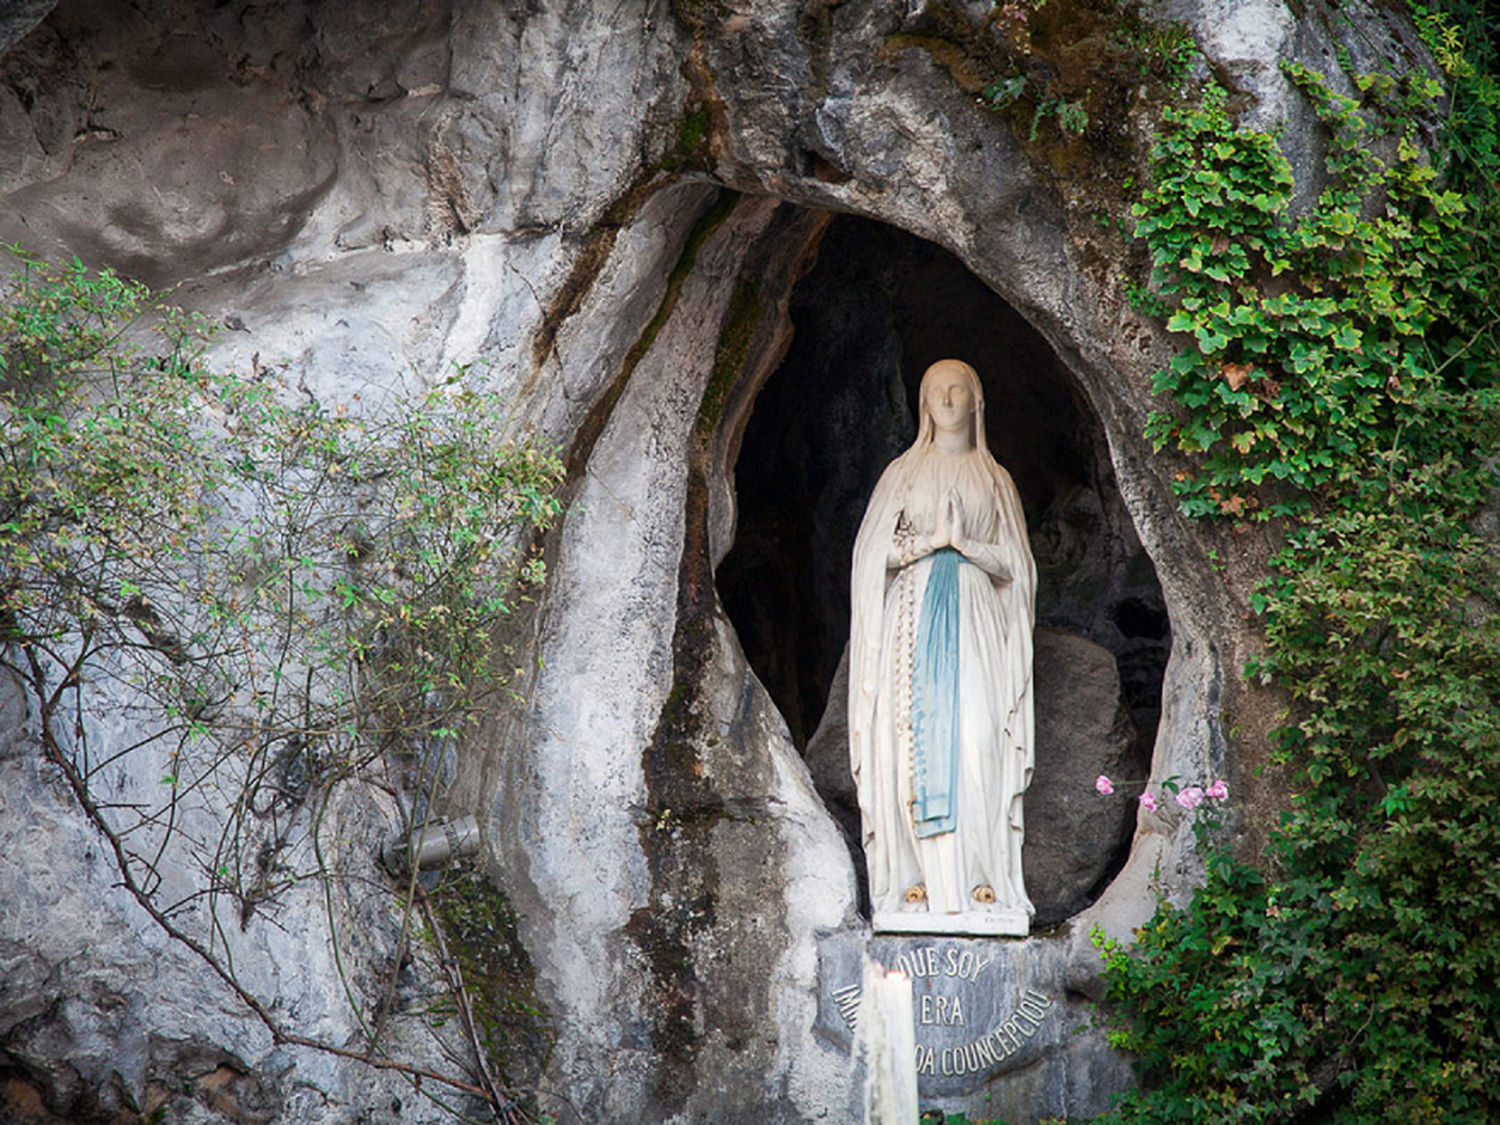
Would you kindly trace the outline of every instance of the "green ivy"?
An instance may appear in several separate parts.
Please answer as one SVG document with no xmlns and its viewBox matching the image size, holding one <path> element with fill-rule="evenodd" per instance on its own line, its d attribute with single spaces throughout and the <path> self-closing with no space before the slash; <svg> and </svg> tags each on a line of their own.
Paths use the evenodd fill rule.
<svg viewBox="0 0 1500 1125">
<path fill-rule="evenodd" d="M 1283 686 L 1295 705 L 1274 739 L 1296 795 L 1274 834 L 1261 870 L 1249 867 L 1205 835 L 1206 883 L 1185 908 L 1164 903 L 1130 948 L 1103 940 L 1113 1044 L 1134 1053 L 1145 1081 L 1101 1120 L 1115 1122 L 1489 1122 L 1500 1119 L 1500 574 L 1494 538 L 1495 452 L 1500 446 L 1500 352 L 1494 331 L 1500 306 L 1497 191 L 1500 98 L 1480 21 L 1469 27 L 1419 7 L 1418 24 L 1448 76 L 1446 91 L 1426 74 L 1351 75 L 1358 97 L 1344 96 L 1300 63 L 1283 66 L 1326 130 L 1326 175 L 1301 214 L 1292 205 L 1299 186 L 1274 137 L 1235 126 L 1222 91 L 1210 86 L 1199 107 L 1167 111 L 1151 183 L 1134 213 L 1154 266 L 1144 297 L 1188 343 L 1155 381 L 1169 402 L 1149 423 L 1155 441 L 1187 455 L 1176 486 L 1184 511 L 1198 518 L 1277 521 L 1283 545 L 1252 601 L 1265 622 L 1266 654 L 1246 674 Z"/>
<path fill-rule="evenodd" d="M 1289 62 L 1284 72 L 1305 93 L 1328 130 L 1327 183 L 1306 215 L 1292 218 L 1293 172 L 1272 136 L 1234 126 L 1222 88 L 1210 86 L 1200 107 L 1164 112 L 1168 129 L 1153 149 L 1155 181 L 1135 210 L 1138 236 L 1152 249 L 1154 292 L 1172 302 L 1167 328 L 1192 340 L 1156 378 L 1154 392 L 1172 396 L 1174 407 L 1153 414 L 1148 431 L 1156 442 L 1203 456 L 1176 484 L 1183 508 L 1194 516 L 1225 514 L 1260 519 L 1303 512 L 1317 491 L 1358 481 L 1370 454 L 1396 445 L 1399 430 L 1418 440 L 1457 405 L 1452 395 L 1474 396 L 1453 356 L 1472 342 L 1445 330 L 1470 294 L 1476 214 L 1462 193 L 1444 187 L 1418 140 L 1425 112 L 1441 88 L 1427 77 L 1362 76 L 1363 104 L 1332 92 L 1319 74 Z M 1372 154 L 1383 141 L 1394 151 L 1388 164 Z M 1494 388 L 1485 388 L 1483 407 L 1493 406 Z"/>
</svg>

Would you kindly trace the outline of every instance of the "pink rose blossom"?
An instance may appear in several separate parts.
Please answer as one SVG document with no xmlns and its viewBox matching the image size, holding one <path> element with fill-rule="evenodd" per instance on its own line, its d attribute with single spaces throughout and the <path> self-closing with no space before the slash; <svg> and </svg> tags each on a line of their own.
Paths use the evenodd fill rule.
<svg viewBox="0 0 1500 1125">
<path fill-rule="evenodd" d="M 1157 800 L 1155 796 L 1151 791 L 1147 790 L 1142 793 L 1139 798 L 1140 805 L 1148 812 L 1155 812 L 1157 809 Z"/>
<path fill-rule="evenodd" d="M 1223 779 L 1217 779 L 1205 792 L 1205 796 L 1210 799 L 1216 801 L 1221 801 L 1227 799 L 1228 795 L 1228 789 L 1227 782 Z"/>
<path fill-rule="evenodd" d="M 1189 810 L 1196 809 L 1204 799 L 1204 790 L 1197 786 L 1192 786 L 1178 793 L 1175 798 L 1177 804 L 1183 808 Z"/>
<path fill-rule="evenodd" d="M 1096 791 L 1102 795 L 1111 795 L 1114 790 L 1113 784 L 1107 776 L 1101 774 L 1096 778 L 1095 785 Z"/>
</svg>

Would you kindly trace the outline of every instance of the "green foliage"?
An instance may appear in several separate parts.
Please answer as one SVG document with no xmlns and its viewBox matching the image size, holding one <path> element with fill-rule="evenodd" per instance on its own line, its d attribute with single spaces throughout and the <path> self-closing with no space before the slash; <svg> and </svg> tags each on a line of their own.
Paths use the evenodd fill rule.
<svg viewBox="0 0 1500 1125">
<path fill-rule="evenodd" d="M 1493 519 L 1500 355 L 1494 331 L 1498 306 L 1496 84 L 1449 19 L 1419 10 L 1419 21 L 1452 83 L 1445 106 L 1427 75 L 1354 76 L 1358 100 L 1334 93 L 1320 76 L 1294 63 L 1285 68 L 1327 129 L 1327 179 L 1303 215 L 1292 216 L 1292 172 L 1271 137 L 1236 128 L 1212 87 L 1199 108 L 1170 111 L 1155 153 L 1155 179 L 1135 213 L 1154 265 L 1152 293 L 1190 344 L 1156 380 L 1172 406 L 1152 419 L 1151 435 L 1189 455 L 1178 491 L 1185 511 L 1202 518 L 1295 516 L 1253 602 L 1266 624 L 1266 653 L 1246 673 L 1284 686 L 1296 705 L 1275 740 L 1296 792 L 1258 872 L 1205 839 L 1206 883 L 1184 909 L 1164 903 L 1130 949 L 1102 941 L 1115 1045 L 1134 1053 L 1146 1082 L 1102 1120 L 1124 1122 L 1492 1122 L 1500 1110 L 1500 689 L 1500 557 L 1474 521 Z"/>
<path fill-rule="evenodd" d="M 1043 122 L 1049 118 L 1055 118 L 1060 131 L 1068 137 L 1080 137 L 1087 131 L 1089 119 L 1083 100 L 1069 100 L 1060 96 L 1037 92 L 1031 94 L 1034 105 L 1030 121 L 1029 142 L 1036 142 Z M 1031 83 L 1025 74 L 1015 74 L 1000 78 L 984 87 L 980 100 L 989 108 L 1002 111 L 1029 95 Z"/>
<path fill-rule="evenodd" d="M 496 632 L 541 567 L 520 549 L 523 534 L 556 518 L 561 465 L 549 451 L 504 439 L 500 408 L 462 371 L 417 402 L 330 410 L 259 368 L 248 378 L 214 373 L 200 361 L 209 335 L 201 322 L 158 302 L 142 286 L 74 264 L 54 269 L 13 249 L 21 268 L 0 301 L 0 663 L 31 695 L 44 748 L 113 848 L 124 884 L 171 935 L 192 945 L 263 1019 L 270 1019 L 212 950 L 231 904 L 241 925 L 310 875 L 325 882 L 333 928 L 332 882 L 319 832 L 338 783 L 365 778 L 372 765 L 397 763 L 429 802 L 438 760 L 512 673 Z M 101 756 L 85 716 L 100 702 L 127 709 L 134 741 Z M 180 894 L 185 879 L 197 889 L 179 902 L 156 902 L 167 884 Z M 183 913 L 202 894 L 209 909 Z"/>
<path fill-rule="evenodd" d="M 149 568 L 160 557 L 170 566 L 182 560 L 194 530 L 207 519 L 211 470 L 196 454 L 193 421 L 185 406 L 206 381 L 194 365 L 198 326 L 175 319 L 161 324 L 161 345 L 148 362 L 135 363 L 120 338 L 149 299 L 143 289 L 107 274 L 91 275 L 79 265 L 55 273 L 29 260 L 15 292 L 0 312 L 0 573 L 0 616 L 6 641 L 47 640 L 74 625 L 118 617 L 140 592 L 134 574 L 106 582 L 92 576 L 111 573 L 134 554 Z M 139 398 L 120 393 L 121 384 L 139 370 L 145 384 Z M 113 400 L 101 407 L 97 394 Z"/>
<path fill-rule="evenodd" d="M 1048 117 L 1055 117 L 1060 131 L 1068 136 L 1081 137 L 1088 127 L 1088 114 L 1082 101 L 1069 101 L 1057 96 L 1039 100 L 1033 114 L 1029 139 L 1034 142 L 1037 138 L 1041 122 Z"/>
<path fill-rule="evenodd" d="M 1046 6 L 1045 0 L 1013 0 L 1009 3 L 997 4 L 989 22 L 1011 65 L 1005 71 L 982 87 L 978 101 L 990 110 L 1003 111 L 1015 105 L 1030 105 L 1028 142 L 1033 144 L 1038 141 L 1044 123 L 1051 119 L 1065 139 L 1082 138 L 1090 124 L 1087 104 L 1094 96 L 1091 88 L 1079 96 L 1063 82 L 1053 68 L 1034 66 L 1035 35 L 1039 15 Z M 1026 121 L 1024 110 L 1019 120 Z"/>
<path fill-rule="evenodd" d="M 1180 88 L 1190 77 L 1193 66 L 1201 56 L 1196 42 L 1188 28 L 1180 22 L 1156 23 L 1137 18 L 1125 22 L 1121 29 L 1121 35 L 1126 45 L 1139 53 L 1142 59 L 1142 77 L 1155 73 L 1171 86 Z"/>
<path fill-rule="evenodd" d="M 11 644 L 76 675 L 79 663 L 114 656 L 174 715 L 193 715 L 197 734 L 212 726 L 221 740 L 262 749 L 296 736 L 305 752 L 346 742 L 379 745 L 388 735 L 407 741 L 460 726 L 484 688 L 504 675 L 492 647 L 494 621 L 509 611 L 518 578 L 535 576 L 514 549 L 515 533 L 556 515 L 557 459 L 533 447 L 500 441 L 497 403 L 470 389 L 461 374 L 413 407 L 396 406 L 381 419 L 325 409 L 311 400 L 286 406 L 273 379 L 216 375 L 197 364 L 202 325 L 153 304 L 144 290 L 107 272 L 92 275 L 77 264 L 57 272 L 31 261 L 0 315 L 0 446 L 0 616 Z M 157 313 L 152 348 L 138 352 L 129 340 L 139 318 Z"/>
<path fill-rule="evenodd" d="M 1373 451 L 1426 437 L 1439 417 L 1494 406 L 1494 387 L 1470 385 L 1467 365 L 1448 362 L 1475 341 L 1452 330 L 1470 326 L 1473 291 L 1489 285 L 1488 231 L 1461 192 L 1439 185 L 1438 173 L 1417 143 L 1422 112 L 1439 90 L 1428 78 L 1363 80 L 1372 126 L 1354 101 L 1331 92 L 1320 76 L 1295 63 L 1283 67 L 1329 128 L 1328 181 L 1308 214 L 1291 219 L 1292 174 L 1272 137 L 1233 126 L 1222 90 L 1210 86 L 1200 107 L 1164 112 L 1169 128 L 1154 149 L 1155 181 L 1135 210 L 1138 234 L 1152 248 L 1155 291 L 1175 302 L 1167 327 L 1193 340 L 1157 377 L 1154 390 L 1172 396 L 1176 408 L 1153 415 L 1149 431 L 1156 443 L 1203 455 L 1199 468 L 1178 480 L 1177 492 L 1187 512 L 1263 518 L 1305 510 L 1310 492 L 1355 482 Z M 1382 139 L 1391 143 L 1394 159 L 1386 166 L 1370 149 Z M 1290 486 L 1268 492 L 1257 487 L 1269 480 Z M 1408 450 L 1420 459 L 1434 451 L 1426 446 Z"/>
<path fill-rule="evenodd" d="M 1016 74 L 1004 77 L 989 84 L 982 91 L 983 98 L 990 107 L 998 109 L 1007 107 L 1017 101 L 1025 91 L 1027 86 L 1026 75 Z"/>
</svg>

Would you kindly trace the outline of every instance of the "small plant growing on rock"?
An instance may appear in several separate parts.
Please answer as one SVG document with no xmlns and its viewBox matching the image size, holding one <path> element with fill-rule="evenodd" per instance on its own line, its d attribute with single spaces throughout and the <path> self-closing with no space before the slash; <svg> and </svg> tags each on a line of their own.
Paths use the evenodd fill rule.
<svg viewBox="0 0 1500 1125">
<path fill-rule="evenodd" d="M 40 744 L 112 851 L 122 884 L 163 930 L 202 957 L 279 1040 L 344 1054 L 483 1094 L 498 1112 L 510 1104 L 488 1081 L 455 1080 L 385 1056 L 380 1044 L 385 1008 L 366 1026 L 368 1044 L 354 1052 L 296 1035 L 241 983 L 225 951 L 230 929 L 244 930 L 298 884 L 323 883 L 331 936 L 338 947 L 335 899 L 348 893 L 328 861 L 347 783 L 395 772 L 430 799 L 439 760 L 508 680 L 509 656 L 496 642 L 497 627 L 541 574 L 541 563 L 520 549 L 523 533 L 556 518 L 561 467 L 552 452 L 504 438 L 498 406 L 462 372 L 415 404 L 396 404 L 378 414 L 293 398 L 273 372 L 261 368 L 244 378 L 215 373 L 200 360 L 210 334 L 200 320 L 159 303 L 144 287 L 79 264 L 54 268 L 12 249 L 21 267 L 0 304 L 0 667 L 30 696 Z M 100 734 L 105 714 L 125 714 L 135 733 L 127 746 Z"/>
</svg>

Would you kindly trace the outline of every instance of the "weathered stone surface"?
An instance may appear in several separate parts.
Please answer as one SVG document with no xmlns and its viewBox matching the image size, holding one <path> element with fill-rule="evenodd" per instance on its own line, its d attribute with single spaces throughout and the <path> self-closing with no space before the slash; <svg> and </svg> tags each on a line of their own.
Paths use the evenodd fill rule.
<svg viewBox="0 0 1500 1125">
<path fill-rule="evenodd" d="M 0 4 L 0 54 L 2 54 L 31 31 L 55 6 L 57 0 L 3 0 Z"/>
<path fill-rule="evenodd" d="M 479 361 L 523 427 L 573 454 L 572 507 L 548 548 L 553 570 L 526 637 L 542 659 L 524 716 L 502 716 L 461 755 L 454 803 L 488 816 L 492 875 L 512 896 L 560 1039 L 544 1085 L 570 1099 L 563 1121 L 852 1121 L 853 1092 L 840 1044 L 816 1033 L 819 934 L 859 935 L 854 867 L 806 767 L 716 603 L 710 574 L 733 542 L 732 465 L 752 399 L 788 348 L 792 288 L 830 211 L 859 214 L 945 247 L 1043 338 L 1099 423 L 1089 447 L 1113 475 L 1130 527 L 1091 501 L 1045 506 L 1032 537 L 1048 543 L 1068 605 L 1092 535 L 1131 535 L 1153 563 L 1172 630 L 1150 777 L 1229 775 L 1237 807 L 1253 812 L 1266 793 L 1250 772 L 1263 748 L 1227 743 L 1220 716 L 1246 703 L 1237 674 L 1251 645 L 1244 600 L 1259 542 L 1185 524 L 1170 499 L 1171 462 L 1142 438 L 1151 378 L 1170 342 L 1124 302 L 1129 249 L 1094 218 L 1122 214 L 1124 174 L 1139 175 L 1148 114 L 1111 117 L 1107 142 L 1033 143 L 981 108 L 940 58 L 945 4 L 634 3 L 230 4 L 64 2 L 0 58 L 0 237 L 183 286 L 180 297 L 225 325 L 214 360 L 260 369 L 330 406 L 418 393 L 460 362 Z M 31 740 L 0 724 L 0 1058 L 69 1114 L 108 1119 L 171 1091 L 173 1120 L 226 1120 L 218 1089 L 250 1113 L 301 1121 L 424 1119 L 429 1107 L 358 1064 L 275 1045 L 197 962 L 164 941 L 132 904 Z M 1365 68 L 1385 56 L 1422 59 L 1399 14 L 1175 0 L 1154 10 L 1189 24 L 1255 123 L 1278 126 L 1305 182 L 1314 184 L 1321 146 L 1307 110 L 1273 65 L 1281 52 L 1321 65 L 1337 44 Z M 1064 996 L 1096 989 L 1090 926 L 1124 937 L 1153 910 L 1155 887 L 1180 900 L 1199 871 L 1191 831 L 1168 809 L 1139 821 L 1124 868 L 1062 934 L 1011 944 L 1008 957 L 1054 968 Z M 306 1032 L 354 1036 L 311 892 L 235 938 L 247 978 Z M 1079 1036 L 1052 1062 L 997 1075 L 988 1113 L 1085 1112 L 1127 1075 L 1096 1037 Z M 1088 625 L 1052 621 L 1107 648 L 1138 689 L 1156 606 Z M 346 966 L 364 989 L 389 962 L 388 920 L 352 901 L 339 919 L 371 937 Z M 350 864 L 365 863 L 394 811 L 373 795 L 340 812 Z M 720 183 L 749 193 L 688 265 L 682 250 Z M 128 744 L 120 697 L 92 706 L 101 747 Z M 120 791 L 157 783 L 161 761 L 133 761 Z M 7 35 L 47 6 L 7 4 Z M 1065 21 L 1084 9 L 1054 2 L 1044 18 Z M 652 323 L 676 284 L 675 309 Z"/>
<path fill-rule="evenodd" d="M 160 282 L 184 281 L 182 297 L 224 324 L 214 362 L 260 373 L 330 405 L 375 404 L 444 379 L 453 363 L 482 359 L 517 399 L 516 422 L 561 442 L 576 428 L 630 340 L 611 352 L 614 314 L 650 317 L 702 193 L 624 230 L 593 288 L 616 302 L 605 318 L 564 323 L 542 379 L 532 365 L 532 338 L 574 263 L 581 233 L 639 171 L 636 143 L 658 99 L 675 108 L 679 81 L 669 65 L 671 41 L 647 30 L 657 16 L 554 11 L 552 25 L 484 4 L 455 13 L 441 5 L 263 6 L 255 10 L 68 4 L 0 61 L 0 231 L 43 253 L 71 253 Z M 166 1105 L 175 1121 L 223 1120 L 230 1111 L 277 1120 L 439 1120 L 448 1116 L 395 1074 L 276 1044 L 199 961 L 166 940 L 118 887 L 105 856 L 19 722 L 4 723 L 0 959 L 4 967 L 0 1050 L 26 1102 L 74 1121 Z M 320 892 L 311 880 L 235 941 L 236 964 L 245 982 L 298 1032 L 361 1048 L 360 1032 L 332 961 Z M 397 938 L 389 897 L 334 899 L 346 971 L 358 996 L 381 995 Z M 607 134 L 609 149 L 506 180 L 502 206 L 479 160 L 452 158 L 458 135 L 485 128 L 485 104 L 504 116 L 519 102 L 546 145 L 504 146 L 476 135 L 486 158 L 586 152 Z M 369 889 L 371 848 L 393 827 L 392 808 L 378 800 L 331 813 L 327 828 L 347 840 L 354 888 Z M 632 87 L 640 99 L 628 127 L 595 114 L 597 86 L 520 82 L 519 73 L 545 65 L 565 74 L 589 54 L 608 55 L 616 110 Z M 434 1043 L 396 1033 L 386 1047 L 409 1062 L 451 1069 Z M 110 720 L 96 742 L 117 748 L 130 741 L 118 694 L 91 704 Z M 157 757 L 133 755 L 127 782 L 149 790 L 167 770 Z M 479 68 L 505 73 L 509 94 L 462 88 Z M 201 873 L 173 872 L 167 900 L 201 890 Z M 440 986 L 416 970 L 403 979 L 402 1003 Z M 526 378 L 540 393 L 516 394 Z M 662 259 L 651 248 L 674 240 Z"/>
<path fill-rule="evenodd" d="M 640 169 L 640 147 L 647 128 L 677 114 L 682 83 L 674 71 L 672 25 L 652 9 L 606 14 L 583 2 L 530 12 L 487 3 L 354 3 L 333 11 L 295 0 L 245 9 L 172 3 L 125 6 L 86 1 L 65 4 L 5 55 L 0 158 L 0 234 L 48 255 L 67 250 L 165 285 L 230 267 L 306 268 L 328 258 L 367 249 L 420 250 L 472 234 L 523 237 L 561 230 L 575 236 L 587 230 Z"/>
<path fill-rule="evenodd" d="M 1085 638 L 1039 627 L 1036 638 L 1037 767 L 1025 800 L 1028 833 L 1022 854 L 1027 888 L 1038 911 L 1034 926 L 1041 930 L 1084 909 L 1104 888 L 1105 883 L 1123 864 L 1136 822 L 1136 789 L 1125 786 L 1124 778 L 1143 779 L 1149 762 L 1123 698 L 1113 656 Z M 1121 781 L 1121 791 L 1107 799 L 1095 791 L 1094 781 L 1101 773 Z"/>
<path fill-rule="evenodd" d="M 27 735 L 29 719 L 9 676 L 0 674 L 0 719 L 7 720 L 0 738 L 0 899 L 6 904 L 0 930 L 0 1066 L 37 1097 L 40 1111 L 68 1121 L 107 1120 L 155 1104 L 184 1122 L 224 1121 L 229 1105 L 252 1119 L 319 1122 L 344 1120 L 342 1106 L 360 1105 L 371 1122 L 429 1121 L 443 1118 L 397 1077 L 276 1042 L 197 956 L 167 937 L 122 890 L 108 845 L 82 818 L 65 783 Z M 330 923 L 344 933 L 350 987 L 366 998 L 379 994 L 396 954 L 399 923 L 390 895 L 369 886 L 376 874 L 364 845 L 392 828 L 394 810 L 375 794 L 348 791 L 326 811 L 327 855 L 336 882 L 331 920 L 317 884 L 310 880 L 244 920 L 222 897 L 219 937 L 238 972 L 239 983 L 300 1032 L 342 1047 L 360 1035 L 328 943 Z M 95 782 L 113 802 L 147 801 L 172 765 L 166 748 L 154 747 Z M 99 721 L 90 733 L 92 746 L 121 745 L 140 729 L 94 696 Z M 199 872 L 163 868 L 162 903 L 180 902 L 204 889 Z M 434 1044 L 397 1027 L 388 1047 L 415 1060 L 441 1062 Z M 222 824 L 223 809 L 185 807 L 180 832 L 192 831 L 190 820 Z M 208 907 L 201 898 L 175 918 L 180 926 L 199 933 Z M 284 857 L 306 871 L 314 861 L 306 839 Z M 429 984 L 409 976 L 398 998 L 408 1003 Z M 0 1107 L 4 1119 L 28 1122 L 8 1094 Z"/>
<path fill-rule="evenodd" d="M 502 836 L 502 859 L 525 857 L 526 867 L 505 872 L 530 884 L 525 900 L 543 972 L 565 1014 L 554 1065 L 580 1115 L 648 1119 L 664 1110 L 736 1120 L 793 1120 L 787 1086 L 836 1105 L 846 1096 L 839 1057 L 808 1039 L 799 1007 L 811 1012 L 813 959 L 788 926 L 830 927 L 846 922 L 852 895 L 848 858 L 769 702 L 758 689 L 718 611 L 712 587 L 706 488 L 699 416 L 720 343 L 718 328 L 727 321 L 736 276 L 752 271 L 772 282 L 793 264 L 784 251 L 787 214 L 772 201 L 746 199 L 707 237 L 653 348 L 632 372 L 594 447 L 557 552 L 551 595 L 539 615 L 540 670 L 521 738 L 529 748 L 516 780 L 500 793 L 493 821 Z M 778 979 L 776 993 L 745 992 L 745 981 Z M 586 746 L 630 748 L 604 756 L 579 753 Z M 633 1016 L 622 1025 L 618 1013 L 627 1003 Z"/>
</svg>

